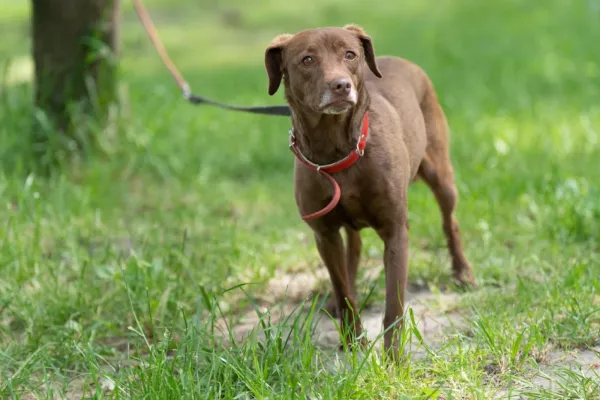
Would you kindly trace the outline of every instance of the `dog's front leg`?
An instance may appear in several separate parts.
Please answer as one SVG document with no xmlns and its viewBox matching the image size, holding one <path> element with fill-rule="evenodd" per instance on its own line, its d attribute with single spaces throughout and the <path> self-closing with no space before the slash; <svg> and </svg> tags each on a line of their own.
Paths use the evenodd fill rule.
<svg viewBox="0 0 600 400">
<path fill-rule="evenodd" d="M 324 232 L 315 232 L 315 239 L 319 253 L 329 273 L 339 312 L 342 330 L 348 344 L 362 333 L 362 329 L 355 297 L 351 287 L 346 266 L 346 261 L 343 241 L 339 230 L 328 230 Z"/>
<path fill-rule="evenodd" d="M 401 346 L 401 333 L 403 313 L 408 275 L 408 225 L 405 212 L 403 217 L 384 229 L 380 230 L 379 234 L 384 242 L 384 262 L 386 286 L 386 298 L 384 320 L 384 348 L 388 354 L 392 356 L 395 360 L 399 359 L 399 350 Z"/>
</svg>

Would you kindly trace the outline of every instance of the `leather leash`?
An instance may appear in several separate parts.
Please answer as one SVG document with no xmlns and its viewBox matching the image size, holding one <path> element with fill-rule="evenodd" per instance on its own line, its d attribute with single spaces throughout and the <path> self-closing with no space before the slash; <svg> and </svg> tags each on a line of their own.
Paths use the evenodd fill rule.
<svg viewBox="0 0 600 400">
<path fill-rule="evenodd" d="M 205 97 L 193 94 L 190 87 L 169 57 L 157 34 L 157 31 L 153 23 L 147 10 L 141 0 L 132 0 L 137 14 L 143 25 L 149 38 L 153 44 L 164 65 L 166 66 L 176 83 L 182 91 L 183 97 L 192 104 L 210 104 L 228 110 L 275 116 L 291 116 L 291 112 L 289 106 L 285 105 L 261 106 L 239 106 L 223 103 L 209 99 Z"/>
<path fill-rule="evenodd" d="M 310 168 L 326 177 L 330 182 L 334 189 L 334 194 L 332 199 L 327 206 L 320 210 L 302 217 L 303 220 L 308 220 L 320 217 L 328 213 L 336 207 L 339 202 L 341 195 L 341 189 L 338 183 L 330 174 L 341 171 L 348 168 L 354 164 L 358 159 L 364 155 L 364 150 L 366 146 L 369 134 L 369 120 L 368 113 L 365 113 L 360 136 L 357 142 L 356 148 L 346 157 L 334 163 L 323 165 L 315 164 L 303 155 L 297 146 L 296 139 L 292 128 L 289 132 L 290 136 L 290 149 L 295 155 L 297 159 Z"/>
</svg>

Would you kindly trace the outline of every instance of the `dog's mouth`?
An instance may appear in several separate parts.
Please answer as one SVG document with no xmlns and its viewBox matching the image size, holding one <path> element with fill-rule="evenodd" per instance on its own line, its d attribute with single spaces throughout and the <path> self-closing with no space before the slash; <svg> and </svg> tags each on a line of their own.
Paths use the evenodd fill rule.
<svg viewBox="0 0 600 400">
<path fill-rule="evenodd" d="M 348 111 L 354 106 L 354 102 L 349 99 L 339 99 L 330 102 L 320 107 L 319 111 L 326 114 L 340 114 Z"/>
<path fill-rule="evenodd" d="M 356 92 L 353 88 L 347 95 L 336 94 L 330 91 L 326 91 L 322 97 L 321 102 L 318 108 L 318 111 L 325 114 L 339 114 L 344 113 L 348 111 L 356 104 L 357 100 L 357 96 Z"/>
</svg>

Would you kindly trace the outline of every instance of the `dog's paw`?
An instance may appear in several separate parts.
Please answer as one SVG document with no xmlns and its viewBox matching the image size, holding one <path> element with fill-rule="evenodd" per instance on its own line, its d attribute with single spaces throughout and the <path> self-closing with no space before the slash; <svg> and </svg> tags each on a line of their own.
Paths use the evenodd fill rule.
<svg viewBox="0 0 600 400">
<path fill-rule="evenodd" d="M 345 351 L 347 348 L 350 352 L 359 351 L 363 351 L 367 349 L 369 343 L 365 336 L 363 336 L 356 340 L 352 340 L 350 339 L 347 344 L 342 343 L 338 346 L 338 350 L 341 352 Z"/>
<path fill-rule="evenodd" d="M 464 288 L 467 289 L 475 289 L 477 288 L 477 284 L 476 280 L 472 274 L 468 272 L 464 271 L 460 271 L 462 272 L 457 272 L 453 274 L 453 278 L 459 286 Z"/>
<path fill-rule="evenodd" d="M 332 295 L 326 302 L 322 308 L 322 311 L 325 312 L 330 315 L 334 318 L 338 318 L 339 314 L 336 300 Z"/>
</svg>

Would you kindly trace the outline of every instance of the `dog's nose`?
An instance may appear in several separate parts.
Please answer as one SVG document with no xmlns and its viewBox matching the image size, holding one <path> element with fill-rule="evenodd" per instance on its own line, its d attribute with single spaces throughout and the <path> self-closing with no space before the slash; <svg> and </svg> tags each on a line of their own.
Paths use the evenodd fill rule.
<svg viewBox="0 0 600 400">
<path fill-rule="evenodd" d="M 352 84 L 350 80 L 346 78 L 339 78 L 341 79 L 336 79 L 330 82 L 329 85 L 331 90 L 337 94 L 349 94 L 352 87 Z"/>
</svg>

